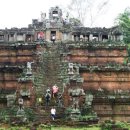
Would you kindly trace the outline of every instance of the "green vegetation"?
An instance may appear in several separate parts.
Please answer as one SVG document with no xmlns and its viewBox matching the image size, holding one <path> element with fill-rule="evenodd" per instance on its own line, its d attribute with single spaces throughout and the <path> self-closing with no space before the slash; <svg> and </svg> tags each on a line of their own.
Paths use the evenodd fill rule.
<svg viewBox="0 0 130 130">
<path fill-rule="evenodd" d="M 100 130 L 100 127 L 93 126 L 89 127 L 72 127 L 62 126 L 64 127 L 60 126 L 62 127 L 56 126 L 57 127 L 51 126 L 53 127 L 42 126 L 44 127 L 38 127 L 37 130 Z M 10 128 L 6 127 L 1 127 L 0 130 L 30 130 L 30 128 L 25 127 L 21 127 L 18 126 L 14 127 L 8 127 Z"/>
<path fill-rule="evenodd" d="M 76 128 L 72 127 L 55 127 L 50 130 L 100 130 L 100 127 L 96 127 L 92 126 L 94 127 L 80 127 L 82 128 L 78 127 L 79 128 L 75 127 Z"/>
<path fill-rule="evenodd" d="M 130 130 L 130 125 L 126 124 L 128 123 L 120 122 L 116 122 L 106 121 L 100 125 L 94 125 L 84 126 L 80 126 L 76 127 L 76 126 L 71 127 L 67 126 L 60 126 L 50 125 L 52 124 L 48 125 L 42 124 L 38 126 L 37 127 L 32 125 L 31 127 L 31 124 L 26 126 L 12 126 L 5 124 L 1 125 L 3 124 L 0 125 L 0 130 L 31 130 L 32 128 L 38 130 L 112 130 L 112 127 L 113 123 L 116 124 L 117 127 L 115 128 L 128 128 L 126 129 Z"/>
<path fill-rule="evenodd" d="M 28 128 L 24 127 L 20 127 L 17 126 L 17 127 L 6 128 L 2 127 L 4 128 L 0 128 L 0 130 L 31 130 Z"/>
<path fill-rule="evenodd" d="M 118 122 L 120 121 L 117 122 L 109 120 L 104 122 L 101 124 L 101 130 L 112 130 L 112 128 L 129 128 L 129 125 L 127 123 L 123 122 Z"/>
<path fill-rule="evenodd" d="M 130 44 L 130 8 L 129 8 L 125 9 L 125 11 L 123 13 L 119 14 L 117 21 L 119 26 L 121 29 L 123 33 L 124 37 L 124 42 L 128 44 L 129 42 Z"/>
<path fill-rule="evenodd" d="M 0 122 L 7 123 L 13 122 L 12 121 L 17 119 L 18 122 L 20 119 L 21 118 L 17 116 L 18 107 L 13 107 L 11 108 L 1 108 L 0 111 Z M 34 111 L 30 108 L 26 108 L 24 109 L 25 111 L 26 117 L 28 121 L 34 121 L 34 120 L 36 117 Z"/>
</svg>

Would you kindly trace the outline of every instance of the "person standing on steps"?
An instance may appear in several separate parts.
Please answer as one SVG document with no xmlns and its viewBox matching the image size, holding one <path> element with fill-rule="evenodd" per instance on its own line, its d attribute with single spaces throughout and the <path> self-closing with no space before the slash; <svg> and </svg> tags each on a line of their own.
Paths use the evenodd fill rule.
<svg viewBox="0 0 130 130">
<path fill-rule="evenodd" d="M 51 109 L 51 116 L 52 120 L 55 120 L 56 110 L 53 106 Z"/>
<path fill-rule="evenodd" d="M 50 88 L 48 87 L 46 91 L 46 93 L 49 92 L 50 94 Z"/>
<path fill-rule="evenodd" d="M 57 85 L 56 84 L 52 87 L 52 91 L 53 99 L 54 97 L 56 101 L 57 98 L 59 89 Z"/>
<path fill-rule="evenodd" d="M 51 96 L 50 91 L 46 91 L 45 97 L 46 105 L 47 107 L 49 105 L 51 98 Z"/>
</svg>

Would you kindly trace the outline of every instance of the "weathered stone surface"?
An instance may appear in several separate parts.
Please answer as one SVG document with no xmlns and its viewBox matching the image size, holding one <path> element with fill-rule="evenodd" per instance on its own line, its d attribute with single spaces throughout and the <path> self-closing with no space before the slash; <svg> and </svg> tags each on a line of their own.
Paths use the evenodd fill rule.
<svg viewBox="0 0 130 130">
<path fill-rule="evenodd" d="M 17 49 L 9 45 L 4 44 L 6 45 L 2 46 L 4 45 L 0 45 L 0 64 L 1 62 L 0 70 L 1 68 L 0 77 L 0 84 L 1 88 L 8 90 L 15 89 L 15 93 L 17 90 L 18 94 L 21 89 L 25 89 L 25 87 L 34 95 L 30 95 L 27 99 L 23 99 L 25 100 L 24 103 L 27 106 L 29 106 L 33 104 L 34 102 L 34 97 L 35 95 L 33 91 L 34 91 L 32 87 L 33 85 L 31 80 L 29 81 L 19 82 L 19 80 L 18 79 L 23 71 L 24 68 L 26 68 L 26 63 L 34 60 L 34 52 L 36 51 L 36 47 L 33 46 L 35 45 L 31 45 L 24 47 L 26 46 L 22 47 L 24 46 L 17 48 Z M 6 97 L 7 93 L 4 93 L 5 97 Z"/>
<path fill-rule="evenodd" d="M 24 105 L 28 106 L 33 104 L 35 101 L 35 94 L 33 86 L 36 86 L 39 91 L 37 92 L 42 95 L 47 86 L 51 88 L 53 84 L 57 83 L 61 91 L 65 89 L 63 94 L 65 107 L 72 105 L 72 99 L 70 93 L 68 93 L 68 89 L 72 89 L 74 90 L 78 88 L 82 89 L 86 92 L 89 91 L 93 93 L 98 94 L 98 90 L 102 91 L 105 90 L 109 93 L 119 89 L 124 90 L 129 90 L 130 86 L 130 69 L 127 65 L 128 54 L 127 51 L 127 45 L 121 42 L 121 38 L 122 34 L 118 28 L 119 27 L 107 28 L 95 28 L 77 27 L 73 27 L 71 23 L 68 23 L 68 29 L 65 22 L 62 18 L 62 11 L 57 7 L 50 9 L 50 19 L 45 19 L 45 17 L 39 22 L 36 18 L 28 28 L 20 28 L 22 29 L 15 28 L 0 30 L 3 38 L 0 45 L 0 88 L 9 89 L 15 89 L 18 97 L 20 94 L 20 90 L 29 90 L 31 94 L 29 96 L 25 96 L 24 101 Z M 103 118 L 103 113 L 107 115 L 103 119 L 109 119 L 113 118 L 120 117 L 126 113 L 116 113 L 113 117 L 112 113 L 114 113 L 115 109 L 112 105 L 115 100 L 109 101 L 107 96 L 106 100 L 100 98 L 101 111 L 97 109 L 99 102 L 95 100 L 93 105 L 95 111 Z M 32 67 L 31 73 L 27 73 L 27 63 L 35 60 L 35 65 L 30 67 Z M 38 71 L 39 70 L 39 74 L 37 76 L 38 81 L 33 83 L 31 79 L 34 72 Z M 75 66 L 69 68 L 63 67 L 62 58 L 67 64 L 70 63 L 75 64 Z M 59 45 L 52 45 L 51 38 L 54 34 L 56 38 L 56 42 L 59 41 Z M 79 105 L 81 108 L 84 103 L 84 98 L 81 94 L 79 97 Z M 126 102 L 121 102 L 116 100 L 116 102 L 121 103 L 125 105 L 129 103 L 127 99 Z M 40 32 L 44 35 L 42 39 L 37 36 Z M 38 66 L 39 64 L 43 66 L 43 69 L 39 69 Z M 124 69 L 119 66 L 124 65 L 124 61 L 126 61 Z M 63 88 L 63 83 L 66 83 L 66 88 Z M 44 42 L 44 40 L 49 42 L 51 43 Z M 105 109 L 106 106 L 110 109 Z M 125 110 L 130 110 L 130 108 L 126 109 Z M 40 78 L 43 76 L 44 79 Z M 55 13 L 52 11 L 56 11 Z M 43 57 L 39 56 L 43 55 Z M 44 76 L 42 75 L 44 72 Z M 129 111 L 127 114 L 129 115 Z"/>
<path fill-rule="evenodd" d="M 93 110 L 98 113 L 97 114 L 100 118 L 101 122 L 103 120 L 107 120 L 111 119 L 113 120 L 128 121 L 130 120 L 129 116 L 130 114 L 129 97 L 121 95 L 122 92 L 124 92 L 124 95 L 129 95 L 130 83 L 130 74 L 129 72 L 130 70 L 126 63 L 124 65 L 124 60 L 128 58 L 127 50 L 124 48 L 120 49 L 122 48 L 117 47 L 112 49 L 108 48 L 98 48 L 91 49 L 86 47 L 82 48 L 78 47 L 79 48 L 73 47 L 69 48 L 70 53 L 69 53 L 67 58 L 66 59 L 70 61 L 68 62 L 73 62 L 79 64 L 80 64 L 79 71 L 80 76 L 84 79 L 82 86 L 85 92 L 89 92 L 94 93 L 93 108 Z M 107 97 L 106 97 L 109 93 L 113 93 L 114 97 L 113 99 L 111 95 Z M 72 83 L 71 86 L 75 86 Z M 69 102 L 65 102 L 68 103 L 69 106 Z M 68 100 L 70 100 L 69 97 Z M 116 96 L 117 93 L 117 98 Z M 100 99 L 98 98 L 101 97 Z"/>
</svg>

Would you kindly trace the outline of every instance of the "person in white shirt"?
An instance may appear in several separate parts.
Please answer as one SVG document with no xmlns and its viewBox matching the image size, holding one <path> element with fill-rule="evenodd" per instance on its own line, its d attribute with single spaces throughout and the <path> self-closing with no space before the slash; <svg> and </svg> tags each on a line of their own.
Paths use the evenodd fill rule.
<svg viewBox="0 0 130 130">
<path fill-rule="evenodd" d="M 56 111 L 56 110 L 53 106 L 51 110 L 51 115 L 53 121 L 55 119 Z"/>
</svg>

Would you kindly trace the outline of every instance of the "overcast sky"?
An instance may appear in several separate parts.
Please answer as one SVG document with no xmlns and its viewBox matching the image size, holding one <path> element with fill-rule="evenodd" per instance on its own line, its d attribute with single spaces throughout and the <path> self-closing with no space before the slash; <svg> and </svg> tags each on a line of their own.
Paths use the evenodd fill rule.
<svg viewBox="0 0 130 130">
<path fill-rule="evenodd" d="M 66 10 L 68 6 L 71 2 L 70 1 L 72 0 L 0 0 L 0 6 L 1 4 L 0 11 L 0 28 L 2 29 L 6 27 L 8 28 L 15 27 L 19 27 L 17 28 L 23 27 L 27 27 L 32 21 L 32 19 L 36 18 L 40 18 L 40 15 L 41 11 L 44 12 L 48 13 L 49 8 L 52 7 L 57 6 L 57 5 L 65 10 Z M 86 11 L 87 16 L 85 16 L 86 19 L 84 23 L 85 23 L 86 26 L 90 26 L 90 15 L 92 16 L 93 24 L 93 26 L 104 27 L 109 27 L 113 26 L 114 20 L 118 15 L 119 13 L 123 12 L 126 7 L 130 7 L 130 0 L 96 0 L 95 4 L 91 9 L 91 14 L 90 11 L 89 13 L 90 9 Z M 106 6 L 104 6 L 101 10 L 101 12 L 97 13 L 99 8 L 103 7 L 102 6 L 102 3 L 105 3 L 106 1 L 108 2 Z M 93 0 L 89 0 L 87 1 L 91 1 Z"/>
</svg>

